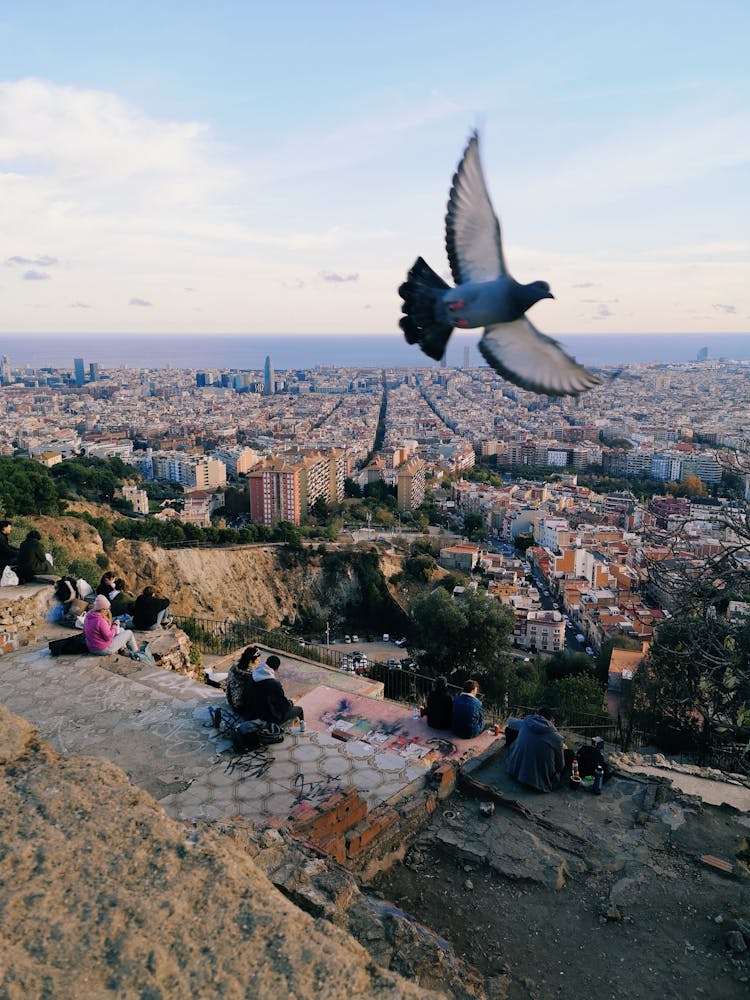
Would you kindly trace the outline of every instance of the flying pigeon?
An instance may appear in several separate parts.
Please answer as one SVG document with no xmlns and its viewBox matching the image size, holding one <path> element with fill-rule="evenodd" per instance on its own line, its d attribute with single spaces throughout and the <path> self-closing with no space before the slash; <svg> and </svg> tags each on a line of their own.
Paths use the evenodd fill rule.
<svg viewBox="0 0 750 1000">
<path fill-rule="evenodd" d="M 535 281 L 523 286 L 509 274 L 504 258 L 500 228 L 489 197 L 479 156 L 479 136 L 475 130 L 471 136 L 452 182 L 445 221 L 447 253 L 456 288 L 451 288 L 421 257 L 417 258 L 399 292 L 403 302 L 400 325 L 409 344 L 418 344 L 422 351 L 435 360 L 442 358 L 453 328 L 486 327 L 478 346 L 488 364 L 508 380 L 528 390 L 551 395 L 575 395 L 600 383 L 600 379 L 575 362 L 555 340 L 539 332 L 524 313 L 541 298 L 554 298 L 546 281 Z"/>
</svg>

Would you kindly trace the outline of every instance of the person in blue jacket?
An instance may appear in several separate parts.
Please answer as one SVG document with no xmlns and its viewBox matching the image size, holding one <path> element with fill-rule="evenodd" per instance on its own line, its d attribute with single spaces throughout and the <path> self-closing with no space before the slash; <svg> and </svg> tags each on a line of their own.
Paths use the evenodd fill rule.
<svg viewBox="0 0 750 1000">
<path fill-rule="evenodd" d="M 546 706 L 540 708 L 533 714 L 521 720 L 509 720 L 509 724 L 518 731 L 518 735 L 506 752 L 506 772 L 519 782 L 541 792 L 548 792 L 557 787 L 566 765 L 564 740 L 554 725 L 554 716 L 552 710 Z"/>
<path fill-rule="evenodd" d="M 452 726 L 453 732 L 458 738 L 469 739 L 478 736 L 484 727 L 483 709 L 478 697 L 479 684 L 475 681 L 470 679 L 465 682 L 462 693 L 453 698 L 452 715 Z"/>
</svg>

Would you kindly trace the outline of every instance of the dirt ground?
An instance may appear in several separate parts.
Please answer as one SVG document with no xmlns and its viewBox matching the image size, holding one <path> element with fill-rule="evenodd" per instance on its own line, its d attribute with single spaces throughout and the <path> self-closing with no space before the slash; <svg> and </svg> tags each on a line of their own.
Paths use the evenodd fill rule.
<svg viewBox="0 0 750 1000">
<path fill-rule="evenodd" d="M 601 798 L 566 791 L 528 798 L 534 815 L 525 817 L 498 805 L 490 818 L 481 817 L 479 800 L 457 794 L 446 801 L 403 861 L 378 878 L 375 889 L 454 944 L 457 953 L 487 975 L 510 972 L 510 1000 L 558 998 L 562 1000 L 718 997 L 728 1000 L 750 997 L 750 952 L 726 946 L 732 919 L 750 917 L 750 876 L 735 860 L 750 834 L 750 819 L 736 810 L 707 807 L 670 789 L 668 785 L 613 778 Z M 734 874 L 721 874 L 699 860 L 704 852 L 734 861 Z"/>
</svg>

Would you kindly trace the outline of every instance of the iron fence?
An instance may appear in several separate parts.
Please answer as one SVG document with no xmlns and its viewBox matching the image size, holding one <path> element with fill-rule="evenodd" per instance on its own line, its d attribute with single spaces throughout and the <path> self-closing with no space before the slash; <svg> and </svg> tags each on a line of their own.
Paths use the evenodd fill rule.
<svg viewBox="0 0 750 1000">
<path fill-rule="evenodd" d="M 353 655 L 321 644 L 309 643 L 290 635 L 282 629 L 267 630 L 249 621 L 217 620 L 175 616 L 175 621 L 204 652 L 226 655 L 250 644 L 259 644 L 335 668 L 352 672 Z M 613 718 L 603 713 L 590 713 L 567 709 L 557 712 L 560 728 L 574 733 L 587 740 L 598 735 L 608 743 L 624 750 L 637 749 L 648 744 L 648 734 L 634 728 L 628 720 L 621 717 Z M 435 683 L 435 677 L 375 660 L 367 660 L 365 667 L 355 670 L 358 674 L 383 683 L 385 698 L 420 706 L 424 704 Z M 485 722 L 503 726 L 509 717 L 522 718 L 535 712 L 533 707 L 496 704 L 485 699 L 483 706 Z M 448 683 L 448 692 L 453 695 L 461 693 L 462 687 Z"/>
<path fill-rule="evenodd" d="M 670 755 L 670 759 L 677 762 L 697 765 L 703 767 L 715 768 L 724 772 L 739 774 L 746 776 L 750 775 L 750 747 L 746 744 L 732 745 L 708 746 L 699 752 Z"/>
</svg>

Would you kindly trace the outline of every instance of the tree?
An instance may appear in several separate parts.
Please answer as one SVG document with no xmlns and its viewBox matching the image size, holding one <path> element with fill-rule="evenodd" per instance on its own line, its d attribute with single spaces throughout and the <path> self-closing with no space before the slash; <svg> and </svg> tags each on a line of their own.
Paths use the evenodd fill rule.
<svg viewBox="0 0 750 1000">
<path fill-rule="evenodd" d="M 599 713 L 603 711 L 604 685 L 590 675 L 582 674 L 578 676 L 568 676 L 554 681 L 546 686 L 543 696 L 544 700 L 552 706 L 557 722 L 574 721 L 576 713 Z"/>
<path fill-rule="evenodd" d="M 483 517 L 479 513 L 472 512 L 467 514 L 464 520 L 463 533 L 472 540 L 484 540 L 487 536 Z"/>
<path fill-rule="evenodd" d="M 673 743 L 695 742 L 698 746 L 708 746 L 719 737 L 747 742 L 750 737 L 750 615 L 730 611 L 731 601 L 744 602 L 750 594 L 750 570 L 746 561 L 750 538 L 750 507 L 743 503 L 726 511 L 723 527 L 725 541 L 721 551 L 708 559 L 661 560 L 649 569 L 653 580 L 671 597 L 673 616 L 659 626 L 652 646 L 634 677 L 634 710 L 639 721 Z M 681 540 L 675 540 L 676 552 Z"/>
<path fill-rule="evenodd" d="M 561 651 L 552 655 L 545 664 L 547 680 L 554 681 L 569 677 L 585 675 L 591 676 L 594 672 L 594 665 L 591 659 L 584 653 L 570 653 Z"/>
<path fill-rule="evenodd" d="M 403 568 L 405 574 L 420 582 L 429 582 L 436 571 L 437 565 L 433 557 L 425 554 L 411 556 L 404 560 Z"/>
<path fill-rule="evenodd" d="M 510 664 L 508 640 L 513 628 L 513 616 L 500 602 L 481 593 L 468 591 L 458 600 L 453 600 L 443 588 L 439 587 L 414 605 L 411 615 L 411 630 L 414 654 L 421 670 L 432 675 L 445 674 L 454 683 L 461 683 L 470 677 L 476 678 L 487 695 L 494 699 L 501 699 L 507 694 Z"/>
<path fill-rule="evenodd" d="M 57 490 L 48 470 L 37 462 L 23 457 L 15 458 L 0 456 L 0 503 L 3 507 L 6 518 L 23 515 L 58 515 L 61 511 L 61 505 Z"/>
</svg>

